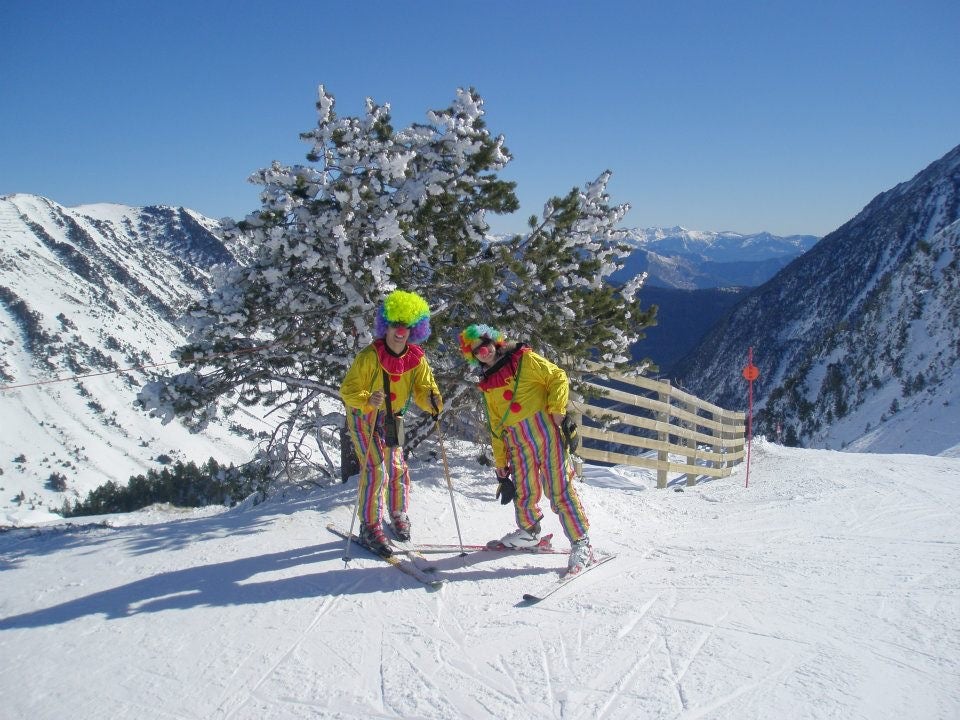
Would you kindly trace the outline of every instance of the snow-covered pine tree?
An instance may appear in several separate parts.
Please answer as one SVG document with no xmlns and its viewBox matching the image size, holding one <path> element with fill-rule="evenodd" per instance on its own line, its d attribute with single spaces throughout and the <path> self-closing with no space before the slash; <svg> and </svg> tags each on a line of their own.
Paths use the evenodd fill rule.
<svg viewBox="0 0 960 720">
<path fill-rule="evenodd" d="M 307 165 L 286 166 L 276 163 L 250 177 L 262 186 L 260 210 L 226 229 L 243 246 L 250 260 L 220 270 L 214 292 L 188 312 L 189 342 L 174 353 L 185 371 L 147 383 L 138 397 L 142 405 L 167 422 L 176 417 L 199 430 L 221 409 L 227 413 L 238 404 L 267 407 L 275 427 L 265 448 L 275 471 L 301 478 L 303 466 L 336 474 L 321 442 L 322 463 L 315 458 L 318 429 L 335 421 L 317 411 L 319 397 L 339 398 L 339 382 L 358 351 L 371 342 L 375 308 L 395 287 L 417 292 L 429 300 L 433 313 L 429 357 L 452 416 L 475 399 L 457 350 L 456 334 L 466 325 L 487 318 L 552 355 L 575 359 L 588 356 L 611 367 L 625 362 L 628 345 L 651 318 L 639 310 L 635 283 L 616 291 L 602 281 L 615 268 L 619 249 L 615 226 L 627 207 L 609 208 L 605 191 L 609 173 L 585 189 L 548 203 L 542 222 L 534 222 L 531 233 L 500 243 L 489 242 L 485 212 L 510 213 L 518 208 L 513 184 L 496 177 L 510 159 L 502 137 L 491 136 L 485 125 L 482 99 L 475 90 L 459 90 L 450 108 L 428 112 L 428 124 L 414 124 L 397 132 L 391 125 L 390 106 L 367 101 L 363 116 L 339 118 L 334 111 L 334 98 L 320 85 L 317 128 L 301 136 L 312 145 Z"/>
<path fill-rule="evenodd" d="M 275 163 L 250 178 L 262 186 L 262 208 L 228 230 L 249 250 L 252 260 L 222 270 L 213 293 L 188 312 L 189 342 L 175 353 L 187 371 L 149 383 L 140 393 L 140 403 L 167 422 L 177 415 L 192 428 L 201 429 L 220 408 L 229 411 L 231 402 L 269 407 L 276 424 L 267 448 L 271 458 L 288 471 L 307 458 L 305 442 L 313 438 L 323 418 L 316 416 L 316 400 L 321 396 L 338 398 L 339 382 L 356 353 L 370 342 L 374 311 L 387 291 L 397 287 L 423 292 L 435 306 L 457 293 L 446 290 L 448 285 L 463 289 L 463 270 L 476 265 L 487 230 L 484 211 L 510 212 L 518 208 L 512 185 L 495 176 L 510 158 L 501 137 L 491 137 L 483 122 L 482 100 L 475 91 L 459 90 L 452 107 L 429 113 L 430 124 L 416 124 L 397 132 L 390 124 L 390 107 L 368 101 L 362 117 L 337 117 L 332 96 L 319 86 L 317 127 L 301 136 L 312 145 L 307 164 L 290 167 Z"/>
<path fill-rule="evenodd" d="M 622 241 L 628 232 L 617 227 L 629 209 L 628 203 L 611 207 L 606 188 L 612 173 L 607 171 L 582 189 L 573 188 L 564 198 L 556 197 L 547 202 L 541 218 L 529 218 L 530 233 L 516 237 L 497 248 L 501 261 L 510 270 L 505 276 L 500 312 L 503 318 L 498 327 L 514 338 L 526 340 L 566 368 L 574 378 L 587 360 L 608 369 L 622 369 L 631 362 L 629 347 L 643 336 L 642 330 L 654 322 L 656 308 L 641 309 L 639 293 L 647 273 L 637 276 L 621 287 L 612 286 L 604 280 L 620 267 L 632 249 Z"/>
</svg>

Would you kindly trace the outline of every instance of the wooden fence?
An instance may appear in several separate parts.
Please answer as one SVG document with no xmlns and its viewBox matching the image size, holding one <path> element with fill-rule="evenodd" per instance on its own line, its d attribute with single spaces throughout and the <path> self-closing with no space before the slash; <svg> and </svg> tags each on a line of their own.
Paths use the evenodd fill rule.
<svg viewBox="0 0 960 720">
<path fill-rule="evenodd" d="M 722 409 L 672 386 L 669 382 L 609 373 L 602 376 L 583 377 L 591 396 L 585 401 L 571 400 L 569 410 L 576 415 L 580 426 L 581 444 L 577 454 L 581 459 L 657 470 L 657 488 L 667 487 L 668 473 L 680 473 L 686 476 L 687 485 L 695 484 L 699 476 L 726 477 L 745 456 L 745 413 Z M 589 390 L 596 390 L 595 398 Z"/>
</svg>

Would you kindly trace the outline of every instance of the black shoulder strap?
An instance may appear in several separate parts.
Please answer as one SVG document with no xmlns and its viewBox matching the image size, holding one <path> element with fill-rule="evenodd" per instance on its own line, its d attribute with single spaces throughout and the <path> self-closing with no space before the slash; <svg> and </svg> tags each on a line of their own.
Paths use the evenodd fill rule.
<svg viewBox="0 0 960 720">
<path fill-rule="evenodd" d="M 386 370 L 382 368 L 383 379 L 384 381 L 385 398 L 387 413 L 387 417 L 390 418 L 394 417 L 390 396 L 391 395 L 390 388 L 390 377 Z"/>
</svg>

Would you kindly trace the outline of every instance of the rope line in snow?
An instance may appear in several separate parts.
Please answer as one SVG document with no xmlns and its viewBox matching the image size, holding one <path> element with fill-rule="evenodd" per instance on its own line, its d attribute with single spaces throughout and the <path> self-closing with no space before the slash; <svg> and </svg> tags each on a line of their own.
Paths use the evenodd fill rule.
<svg viewBox="0 0 960 720">
<path fill-rule="evenodd" d="M 101 376 L 165 366 L 179 363 L 180 361 L 175 360 L 166 362 L 145 364 L 114 370 L 85 374 L 81 374 L 58 378 L 14 385 L 0 385 L 0 391 L 5 391 L 30 387 L 67 382 Z M 243 354 L 271 348 L 276 344 L 271 344 L 247 349 L 230 351 L 219 353 L 203 358 L 212 360 L 217 358 Z"/>
</svg>

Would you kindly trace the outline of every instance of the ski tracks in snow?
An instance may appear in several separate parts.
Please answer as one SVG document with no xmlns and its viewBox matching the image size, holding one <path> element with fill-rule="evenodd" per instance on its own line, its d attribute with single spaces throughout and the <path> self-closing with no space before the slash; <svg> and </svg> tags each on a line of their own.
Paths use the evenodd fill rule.
<svg viewBox="0 0 960 720">
<path fill-rule="evenodd" d="M 217 708 L 217 716 L 221 716 L 226 720 L 233 720 L 237 712 L 243 708 L 251 700 L 257 698 L 260 689 L 276 672 L 287 661 L 294 656 L 296 652 L 319 624 L 323 618 L 332 612 L 334 608 L 340 604 L 342 596 L 332 595 L 324 598 L 319 609 L 311 622 L 304 630 L 268 667 L 244 694 L 243 698 L 231 697 Z M 232 708 L 228 709 L 224 706 L 229 700 Z"/>
</svg>

